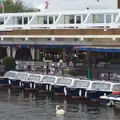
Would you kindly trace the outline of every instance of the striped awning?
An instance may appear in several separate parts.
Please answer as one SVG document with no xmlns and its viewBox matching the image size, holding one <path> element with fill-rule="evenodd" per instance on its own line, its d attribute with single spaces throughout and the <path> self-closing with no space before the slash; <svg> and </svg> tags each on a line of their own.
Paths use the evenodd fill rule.
<svg viewBox="0 0 120 120">
<path fill-rule="evenodd" d="M 74 47 L 74 49 L 78 49 L 82 51 L 90 51 L 103 52 L 120 52 L 120 48 L 110 47 L 80 47 L 76 46 L 78 47 Z"/>
</svg>

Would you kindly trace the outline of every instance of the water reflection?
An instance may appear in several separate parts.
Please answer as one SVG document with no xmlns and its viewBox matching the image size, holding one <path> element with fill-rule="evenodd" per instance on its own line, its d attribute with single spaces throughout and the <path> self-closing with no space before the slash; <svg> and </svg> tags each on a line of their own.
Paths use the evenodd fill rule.
<svg viewBox="0 0 120 120">
<path fill-rule="evenodd" d="M 40 95 L 39 97 L 34 94 L 28 93 L 14 93 L 8 94 L 8 92 L 3 92 L 3 90 L 0 94 L 0 117 L 1 120 L 50 120 L 48 119 L 55 120 L 119 120 L 120 116 L 119 114 L 120 110 L 113 108 L 111 108 L 94 104 L 89 104 L 88 102 L 74 101 L 75 100 L 71 101 L 70 99 L 61 98 L 57 98 L 53 96 Z M 56 105 L 60 105 L 62 109 L 66 110 L 66 114 L 61 116 L 62 115 L 56 115 Z"/>
</svg>

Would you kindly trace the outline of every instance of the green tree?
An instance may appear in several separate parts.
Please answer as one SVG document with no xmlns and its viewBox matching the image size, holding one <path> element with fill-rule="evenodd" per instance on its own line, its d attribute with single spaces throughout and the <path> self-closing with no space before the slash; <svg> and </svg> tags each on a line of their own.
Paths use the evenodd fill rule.
<svg viewBox="0 0 120 120">
<path fill-rule="evenodd" d="M 36 10 L 37 9 L 30 8 L 24 5 L 24 4 L 21 0 L 17 0 L 15 3 L 14 0 L 5 0 L 3 1 L 4 7 L 4 12 L 6 13 L 10 13 L 23 12 L 35 12 Z M 2 12 L 2 8 L 1 7 L 0 12 Z"/>
<path fill-rule="evenodd" d="M 6 71 L 7 70 L 11 70 L 15 69 L 16 65 L 15 59 L 13 57 L 9 57 L 7 56 L 2 59 L 2 63 Z"/>
</svg>

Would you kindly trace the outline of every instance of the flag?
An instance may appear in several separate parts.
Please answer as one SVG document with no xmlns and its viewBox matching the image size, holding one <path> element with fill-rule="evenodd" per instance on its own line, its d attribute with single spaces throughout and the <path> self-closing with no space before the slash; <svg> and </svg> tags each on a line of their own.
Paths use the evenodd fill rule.
<svg viewBox="0 0 120 120">
<path fill-rule="evenodd" d="M 45 2 L 45 8 L 48 9 L 49 4 L 47 0 Z"/>
<path fill-rule="evenodd" d="M 4 4 L 4 0 L 0 0 L 0 8 L 3 8 Z"/>
</svg>

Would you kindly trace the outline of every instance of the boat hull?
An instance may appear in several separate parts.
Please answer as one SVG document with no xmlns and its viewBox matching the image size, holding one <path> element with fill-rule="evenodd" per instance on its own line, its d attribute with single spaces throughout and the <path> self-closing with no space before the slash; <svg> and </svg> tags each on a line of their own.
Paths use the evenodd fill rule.
<svg viewBox="0 0 120 120">
<path fill-rule="evenodd" d="M 93 102 L 100 102 L 100 96 L 107 95 L 111 94 L 113 92 L 107 91 L 100 91 L 90 90 L 86 93 L 88 93 L 88 98 Z"/>
<path fill-rule="evenodd" d="M 82 88 L 67 88 L 67 92 L 69 96 L 73 99 L 87 99 L 88 98 L 87 95 L 86 89 Z"/>
<path fill-rule="evenodd" d="M 51 91 L 57 96 L 67 96 L 67 92 L 65 92 L 67 87 L 65 86 L 52 85 Z"/>
</svg>

